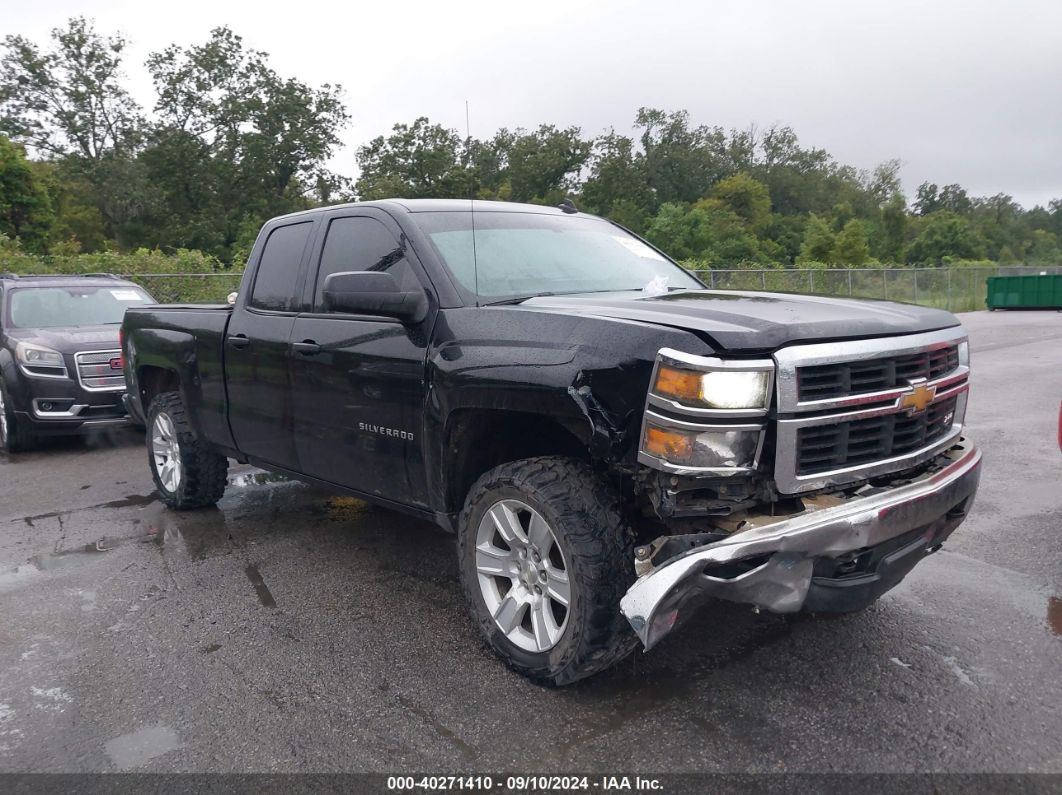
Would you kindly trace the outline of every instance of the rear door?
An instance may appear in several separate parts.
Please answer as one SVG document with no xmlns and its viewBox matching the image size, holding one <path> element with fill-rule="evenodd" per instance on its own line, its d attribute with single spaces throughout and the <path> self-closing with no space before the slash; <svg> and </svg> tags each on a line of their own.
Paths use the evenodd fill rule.
<svg viewBox="0 0 1062 795">
<path fill-rule="evenodd" d="M 224 343 L 230 427 L 238 449 L 246 455 L 280 467 L 297 469 L 289 355 L 289 341 L 297 312 L 301 306 L 305 259 L 316 223 L 311 219 L 276 226 L 270 230 L 262 248 L 252 284 L 246 295 L 241 294 L 229 325 Z"/>
<path fill-rule="evenodd" d="M 428 337 L 437 302 L 418 261 L 402 241 L 400 229 L 386 213 L 366 207 L 358 211 L 337 211 L 324 219 L 308 272 L 305 301 L 312 309 L 296 318 L 291 338 L 296 447 L 302 472 L 322 479 L 408 505 L 426 505 L 426 488 L 421 435 L 425 393 L 425 367 Z M 432 308 L 424 322 L 410 326 L 388 317 L 325 313 L 322 298 L 325 278 L 332 273 L 348 271 L 390 271 L 402 290 L 425 289 Z"/>
</svg>

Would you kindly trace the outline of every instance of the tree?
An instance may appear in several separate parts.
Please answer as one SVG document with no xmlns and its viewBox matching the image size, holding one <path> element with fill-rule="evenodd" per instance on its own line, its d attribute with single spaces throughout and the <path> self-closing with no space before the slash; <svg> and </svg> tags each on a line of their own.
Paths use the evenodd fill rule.
<svg viewBox="0 0 1062 795">
<path fill-rule="evenodd" d="M 914 208 L 916 214 L 923 216 L 942 210 L 961 215 L 968 214 L 973 206 L 965 190 L 956 184 L 945 185 L 942 189 L 933 183 L 923 182 L 917 190 Z"/>
<path fill-rule="evenodd" d="M 23 148 L 0 135 L 0 234 L 12 239 L 18 239 L 27 251 L 43 253 L 47 249 L 50 232 L 55 220 L 51 199 L 42 181 L 27 160 Z"/>
<path fill-rule="evenodd" d="M 907 259 L 909 263 L 940 265 L 945 257 L 960 259 L 980 259 L 984 257 L 984 241 L 972 227 L 968 220 L 947 210 L 938 210 L 928 216 L 918 236 L 908 248 Z"/>
<path fill-rule="evenodd" d="M 753 178 L 748 174 L 743 172 L 722 179 L 712 188 L 711 196 L 717 199 L 728 209 L 740 217 L 749 230 L 758 233 L 764 231 L 770 220 L 771 201 L 767 187 Z"/>
<path fill-rule="evenodd" d="M 269 66 L 268 54 L 245 47 L 242 38 L 225 27 L 214 29 L 206 43 L 184 47 L 172 46 L 150 56 L 147 63 L 158 97 L 155 108 L 159 120 L 152 128 L 149 143 L 141 157 L 151 183 L 161 194 L 153 238 L 144 242 L 169 246 L 194 245 L 227 259 L 249 226 L 257 226 L 270 216 L 308 207 L 315 201 L 326 201 L 342 191 L 344 182 L 325 167 L 339 141 L 338 132 L 348 121 L 338 85 L 311 86 L 279 75 Z"/>
<path fill-rule="evenodd" d="M 869 249 L 864 228 L 862 222 L 856 219 L 847 221 L 840 233 L 837 235 L 835 245 L 829 262 L 841 266 L 859 267 L 865 263 L 869 257 Z"/>
<path fill-rule="evenodd" d="M 357 160 L 361 174 L 354 187 L 360 199 L 365 200 L 392 197 L 419 198 L 451 198 L 471 195 L 476 183 L 475 176 L 466 159 L 464 145 L 457 132 L 431 123 L 427 117 L 419 117 L 412 125 L 396 124 L 387 138 L 379 136 L 357 150 Z"/>
<path fill-rule="evenodd" d="M 887 262 L 902 262 L 905 243 L 907 222 L 906 203 L 901 193 L 894 193 L 881 210 L 881 230 L 878 257 Z"/>
<path fill-rule="evenodd" d="M 60 157 L 71 154 L 95 164 L 112 154 L 130 155 L 140 139 L 142 120 L 139 108 L 121 84 L 121 61 L 127 43 L 121 36 L 101 37 L 82 16 L 70 20 L 66 28 L 52 29 L 52 47 L 46 51 L 21 36 L 6 36 L 0 58 L 0 131 L 43 154 Z"/>
<path fill-rule="evenodd" d="M 712 185 L 726 174 L 726 136 L 722 128 L 690 127 L 689 114 L 685 111 L 666 113 L 657 109 L 641 108 L 636 115 L 635 128 L 642 130 L 641 142 L 645 165 L 646 180 L 654 195 L 655 202 L 692 202 L 704 196 Z"/>
<path fill-rule="evenodd" d="M 807 223 L 803 242 L 798 259 L 798 263 L 803 261 L 828 263 L 832 261 L 833 254 L 836 244 L 836 237 L 826 220 L 812 213 Z"/>
<path fill-rule="evenodd" d="M 575 191 L 578 174 L 589 160 L 593 142 L 582 140 L 579 128 L 571 127 L 561 130 L 552 125 L 541 125 L 537 130 L 530 132 L 519 129 L 512 133 L 502 128 L 496 135 L 491 145 L 498 162 L 497 177 L 500 184 L 508 184 L 511 201 L 557 204 L 569 193 Z"/>
<path fill-rule="evenodd" d="M 653 195 L 647 182 L 645 160 L 636 149 L 635 142 L 630 138 L 611 131 L 596 140 L 588 178 L 582 187 L 581 200 L 590 211 L 612 217 L 618 206 L 622 206 L 621 215 L 629 218 L 635 215 L 646 216 L 651 212 L 653 205 Z"/>
</svg>

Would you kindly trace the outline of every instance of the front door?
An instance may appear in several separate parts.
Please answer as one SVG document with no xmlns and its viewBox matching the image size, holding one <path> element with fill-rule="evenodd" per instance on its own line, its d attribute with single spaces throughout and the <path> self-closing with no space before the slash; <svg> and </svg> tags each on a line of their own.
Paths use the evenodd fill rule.
<svg viewBox="0 0 1062 795">
<path fill-rule="evenodd" d="M 240 297 L 223 340 L 230 426 L 237 448 L 248 456 L 270 464 L 293 469 L 297 467 L 289 360 L 291 335 L 301 295 L 301 267 L 313 226 L 312 220 L 277 227 L 270 231 L 261 254 L 249 295 Z"/>
<path fill-rule="evenodd" d="M 312 311 L 297 316 L 291 335 L 292 353 L 291 361 L 297 454 L 302 472 L 362 492 L 409 505 L 425 506 L 425 478 L 421 433 L 426 390 L 425 372 L 428 332 L 434 312 L 421 324 L 405 325 L 394 318 L 324 313 L 322 300 L 325 277 L 335 272 L 383 270 L 392 273 L 402 290 L 426 289 L 426 281 L 411 254 L 401 246 L 394 222 L 383 213 L 364 210 L 359 214 L 337 214 L 327 219 L 324 237 L 314 248 L 306 291 L 312 291 Z"/>
</svg>

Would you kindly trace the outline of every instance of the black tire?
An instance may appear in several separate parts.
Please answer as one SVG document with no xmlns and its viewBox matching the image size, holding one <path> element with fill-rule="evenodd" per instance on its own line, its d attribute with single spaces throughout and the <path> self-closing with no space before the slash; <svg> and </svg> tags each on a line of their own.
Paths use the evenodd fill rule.
<svg viewBox="0 0 1062 795">
<path fill-rule="evenodd" d="M 164 504 L 174 510 L 188 510 L 212 506 L 223 496 L 227 482 L 228 459 L 195 437 L 188 420 L 185 407 L 179 392 L 166 392 L 158 395 L 151 401 L 148 411 L 148 432 L 146 437 L 149 465 L 157 490 Z M 164 484 L 157 465 L 153 445 L 157 421 L 160 415 L 167 416 L 175 432 L 179 456 L 179 479 L 175 489 L 168 489 Z"/>
<path fill-rule="evenodd" d="M 17 421 L 6 387 L 0 378 L 0 407 L 4 414 L 4 422 L 0 423 L 0 450 L 10 453 L 24 452 L 32 448 L 36 441 L 34 436 L 24 423 Z"/>
<path fill-rule="evenodd" d="M 622 518 L 617 494 L 605 479 L 580 460 L 557 457 L 540 457 L 504 464 L 486 473 L 472 486 L 459 520 L 458 537 L 459 570 L 462 588 L 474 620 L 492 649 L 513 669 L 536 682 L 550 686 L 562 686 L 598 673 L 620 661 L 637 647 L 637 639 L 619 608 L 621 598 L 635 579 L 633 564 L 633 534 Z M 479 525 L 487 511 L 503 499 L 516 499 L 528 505 L 544 518 L 564 556 L 569 579 L 571 599 L 561 637 L 547 652 L 532 652 L 515 645 L 498 626 L 486 605 L 476 569 L 476 544 Z"/>
</svg>

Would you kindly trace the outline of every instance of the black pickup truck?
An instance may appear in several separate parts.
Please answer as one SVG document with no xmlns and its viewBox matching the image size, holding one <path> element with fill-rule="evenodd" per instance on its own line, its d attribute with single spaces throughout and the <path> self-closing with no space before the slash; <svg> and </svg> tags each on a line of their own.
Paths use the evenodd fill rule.
<svg viewBox="0 0 1062 795">
<path fill-rule="evenodd" d="M 474 619 L 492 648 L 513 668 L 542 683 L 561 685 L 601 671 L 642 643 L 650 648 L 704 601 L 718 597 L 777 612 L 858 611 L 895 586 L 920 559 L 937 549 L 968 513 L 980 477 L 980 453 L 961 437 L 970 376 L 968 342 L 959 321 L 947 312 L 893 303 L 763 293 L 711 291 L 658 250 L 611 222 L 562 208 L 453 200 L 395 200 L 324 208 L 270 220 L 258 236 L 234 306 L 145 306 L 127 310 L 123 330 L 129 410 L 148 424 L 149 464 L 163 501 L 176 510 L 211 505 L 223 495 L 228 457 L 290 475 L 427 519 L 456 534 L 461 581 Z"/>
</svg>

